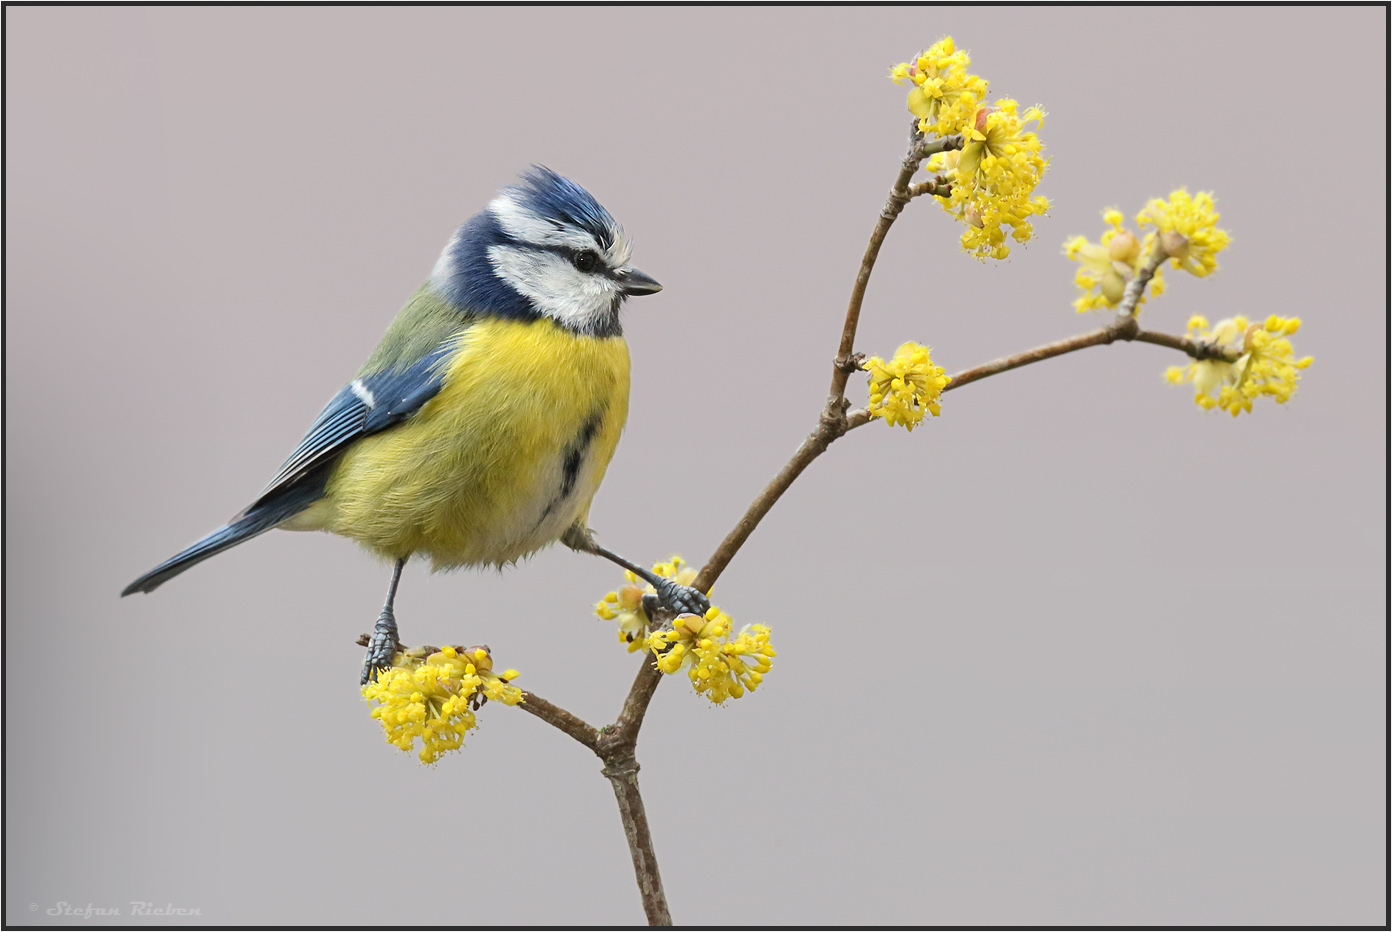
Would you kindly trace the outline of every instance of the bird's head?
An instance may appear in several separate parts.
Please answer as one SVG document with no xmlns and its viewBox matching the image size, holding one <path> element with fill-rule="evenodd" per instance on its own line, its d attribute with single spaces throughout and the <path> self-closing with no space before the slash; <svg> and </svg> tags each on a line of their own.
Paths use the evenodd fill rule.
<svg viewBox="0 0 1392 932">
<path fill-rule="evenodd" d="M 621 226 L 584 188 L 544 167 L 538 166 L 524 175 L 520 184 L 503 189 L 485 210 L 464 222 L 446 247 L 431 274 L 431 284 L 453 305 L 468 312 L 524 319 L 548 318 L 577 333 L 600 336 L 620 335 L 619 309 L 626 297 L 656 293 L 662 285 L 629 265 L 631 248 Z"/>
</svg>

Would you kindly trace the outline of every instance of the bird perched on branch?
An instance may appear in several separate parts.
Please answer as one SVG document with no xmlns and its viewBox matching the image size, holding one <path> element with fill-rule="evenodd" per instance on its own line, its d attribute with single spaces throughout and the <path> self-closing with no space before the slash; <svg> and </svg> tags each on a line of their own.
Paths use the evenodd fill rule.
<svg viewBox="0 0 1392 932">
<path fill-rule="evenodd" d="M 630 243 L 613 217 L 580 185 L 538 166 L 458 228 L 425 282 L 404 306 L 357 375 L 332 398 L 262 494 L 229 522 L 132 582 L 121 595 L 150 591 L 197 563 L 272 529 L 329 531 L 353 539 L 393 563 L 388 595 L 369 644 L 361 682 L 389 665 L 400 643 L 392 606 L 403 566 L 412 555 L 429 556 L 435 569 L 511 563 L 556 541 L 614 561 L 654 585 L 668 610 L 704 612 L 710 605 L 701 593 L 658 576 L 599 546 L 587 526 L 589 508 L 620 438 L 629 405 L 629 357 L 619 317 L 626 298 L 660 292 L 660 283 L 630 265 Z"/>
</svg>

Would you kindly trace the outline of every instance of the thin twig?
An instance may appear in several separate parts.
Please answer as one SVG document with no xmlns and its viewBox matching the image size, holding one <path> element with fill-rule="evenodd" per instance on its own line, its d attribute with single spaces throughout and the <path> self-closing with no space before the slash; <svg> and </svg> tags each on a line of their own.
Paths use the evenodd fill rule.
<svg viewBox="0 0 1392 932">
<path fill-rule="evenodd" d="M 1140 329 L 1134 317 L 1123 316 L 1104 328 L 1007 356 L 954 374 L 943 391 L 947 392 L 987 377 L 1050 358 L 1093 346 L 1109 344 L 1116 341 L 1149 343 L 1181 351 L 1197 360 L 1220 359 L 1233 363 L 1241 354 L 1241 350 L 1179 336 Z M 846 420 L 847 430 L 858 428 L 873 419 L 867 411 L 861 409 L 848 413 Z"/>
<path fill-rule="evenodd" d="M 591 750 L 597 752 L 600 735 L 599 731 L 568 711 L 530 692 L 523 691 L 523 702 L 519 705 L 522 709 L 565 733 Z"/>
<path fill-rule="evenodd" d="M 641 666 L 625 699 L 621 712 L 614 725 L 604 730 L 602 740 L 611 755 L 617 755 L 627 750 L 630 754 L 634 749 L 647 707 L 663 675 L 644 651 L 645 662 Z"/>
<path fill-rule="evenodd" d="M 702 591 L 708 591 L 763 518 L 798 476 L 845 430 L 847 425 L 845 417 L 830 420 L 824 414 L 817 429 L 804 440 L 792 457 L 752 503 L 736 525 L 716 549 L 697 577 L 693 585 Z"/>
<path fill-rule="evenodd" d="M 520 708 L 565 733 L 593 751 L 606 764 L 602 772 L 610 781 L 615 793 L 625 837 L 629 846 L 644 911 L 650 926 L 670 926 L 672 922 L 662 885 L 656 856 L 637 779 L 639 766 L 634 753 L 638 729 L 642 722 L 642 715 L 661 675 L 651 662 L 645 662 L 625 704 L 624 712 L 616 725 L 597 730 L 573 714 L 530 692 L 524 692 Z"/>
<path fill-rule="evenodd" d="M 1120 316 L 1111 324 L 1101 329 L 1038 347 L 1010 356 L 1000 358 L 953 375 L 944 391 L 956 389 L 986 377 L 1036 362 L 1092 346 L 1109 344 L 1119 339 L 1131 340 L 1140 329 L 1133 316 Z"/>
<path fill-rule="evenodd" d="M 1175 349 L 1200 360 L 1218 358 L 1234 361 L 1241 351 L 1183 337 L 1141 330 L 1134 316 L 1121 316 L 1104 328 L 1014 354 L 956 373 L 943 391 L 950 391 L 992 375 L 1093 346 L 1106 345 L 1116 341 L 1140 341 Z M 751 504 L 736 526 L 719 546 L 694 584 L 704 591 L 712 585 L 768 512 L 792 483 L 835 437 L 822 444 L 818 432 L 806 438 L 795 454 Z M 845 431 L 863 426 L 873 419 L 867 410 L 858 409 L 844 415 L 840 422 Z"/>
<path fill-rule="evenodd" d="M 952 187 L 951 180 L 941 174 L 925 182 L 910 184 L 907 189 L 910 199 L 924 195 L 934 195 L 947 198 L 951 193 Z"/>
<path fill-rule="evenodd" d="M 637 777 L 639 766 L 633 756 L 622 760 L 607 764 L 603 771 L 613 787 L 630 850 L 643 907 L 649 926 L 672 926 L 672 919 L 667 905 Z"/>
<path fill-rule="evenodd" d="M 1227 347 L 1211 342 L 1196 341 L 1186 337 L 1142 330 L 1133 338 L 1137 341 L 1149 343 L 1178 350 L 1200 361 L 1211 359 L 1222 359 L 1228 362 L 1234 362 L 1242 355 L 1242 350 L 1235 347 Z"/>
<path fill-rule="evenodd" d="M 1241 350 L 1192 340 L 1188 338 L 1141 329 L 1133 316 L 1119 316 L 1113 323 L 1099 330 L 1035 348 L 968 369 L 953 375 L 944 392 L 955 389 L 995 374 L 1092 346 L 1108 344 L 1118 340 L 1144 342 L 1179 350 L 1198 360 L 1222 358 L 1232 363 L 1241 355 Z"/>
<path fill-rule="evenodd" d="M 1119 316 L 1134 317 L 1137 307 L 1146 287 L 1158 269 L 1168 257 L 1157 235 L 1150 255 L 1132 280 L 1127 282 L 1122 299 L 1117 308 Z"/>
<path fill-rule="evenodd" d="M 927 141 L 915 136 L 905 157 L 872 234 L 854 283 L 833 370 L 833 375 L 825 411 L 827 416 L 838 418 L 842 416 L 842 403 L 849 374 L 843 364 L 851 355 L 865 292 L 881 247 L 890 228 L 912 196 L 909 190 L 909 181 L 924 159 L 937 152 L 962 148 L 963 141 L 960 135 Z"/>
<path fill-rule="evenodd" d="M 827 402 L 816 429 L 803 442 L 793 456 L 754 501 L 737 524 L 716 549 L 692 585 L 707 592 L 765 515 L 803 470 L 848 428 L 844 393 L 851 373 L 859 369 L 853 346 L 866 290 L 881 247 L 891 226 L 911 198 L 926 193 L 945 193 L 950 186 L 942 176 L 911 187 L 908 182 L 924 160 L 935 153 L 963 148 L 963 137 L 956 135 L 929 140 L 917 136 L 915 127 L 909 148 L 870 238 L 853 286 L 837 354 L 833 362 L 833 374 Z"/>
</svg>

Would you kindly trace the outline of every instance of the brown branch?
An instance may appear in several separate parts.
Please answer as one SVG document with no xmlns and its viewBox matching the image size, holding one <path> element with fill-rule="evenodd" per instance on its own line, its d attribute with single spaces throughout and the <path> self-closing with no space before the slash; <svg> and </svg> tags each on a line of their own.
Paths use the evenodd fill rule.
<svg viewBox="0 0 1392 932">
<path fill-rule="evenodd" d="M 637 779 L 638 765 L 634 753 L 638 729 L 641 725 L 643 713 L 661 676 L 652 662 L 644 662 L 617 723 L 602 729 L 595 729 L 573 714 L 530 692 L 524 692 L 520 708 L 565 733 L 590 749 L 604 762 L 603 775 L 609 779 L 614 790 L 626 839 L 629 846 L 644 911 L 650 926 L 670 926 L 672 922 L 662 886 L 655 852 Z"/>
<path fill-rule="evenodd" d="M 1140 328 L 1133 316 L 1119 316 L 1115 322 L 1099 330 L 1062 340 L 1009 356 L 1000 358 L 953 375 L 944 391 L 952 390 L 998 373 L 1092 346 L 1109 344 L 1118 339 L 1132 340 Z"/>
<path fill-rule="evenodd" d="M 963 141 L 960 135 L 926 141 L 915 135 L 875 226 L 855 280 L 836 357 L 830 389 L 825 411 L 828 416 L 839 418 L 843 415 L 842 404 L 849 374 L 844 363 L 851 355 L 865 292 L 881 247 L 892 225 L 912 196 L 909 189 L 909 181 L 924 159 L 936 152 L 962 148 Z"/>
<path fill-rule="evenodd" d="M 1158 269 L 1168 257 L 1166 251 L 1161 244 L 1160 237 L 1156 237 L 1151 254 L 1132 280 L 1126 284 L 1122 299 L 1117 308 L 1118 314 L 1122 316 L 1134 317 L 1137 307 L 1146 287 Z"/>
<path fill-rule="evenodd" d="M 924 195 L 931 195 L 946 197 L 950 195 L 952 188 L 951 180 L 942 175 L 938 175 L 928 181 L 909 185 L 907 190 L 910 199 Z"/>
<path fill-rule="evenodd" d="M 523 710 L 537 717 L 573 738 L 591 750 L 597 753 L 600 737 L 599 731 L 568 711 L 528 691 L 523 691 L 523 700 L 520 706 Z"/>
<path fill-rule="evenodd" d="M 1196 341 L 1186 337 L 1142 330 L 1133 338 L 1137 341 L 1154 344 L 1181 351 L 1197 360 L 1222 359 L 1228 362 L 1235 362 L 1242 354 L 1242 350 L 1236 347 L 1227 347 L 1212 342 Z"/>
<path fill-rule="evenodd" d="M 595 752 L 605 761 L 604 774 L 613 786 L 636 876 L 648 925 L 672 925 L 672 920 L 657 867 L 657 858 L 638 786 L 638 763 L 635 756 L 639 730 L 643 728 L 643 719 L 664 675 L 644 652 L 643 661 L 624 701 L 624 706 L 613 726 L 600 730 Z M 835 420 L 824 418 L 817 427 L 749 509 L 703 568 L 693 585 L 705 594 L 749 535 L 802 471 L 837 437 L 845 432 L 845 419 Z"/>
<path fill-rule="evenodd" d="M 847 427 L 844 414 L 832 419 L 824 414 L 817 429 L 805 439 L 793 456 L 753 502 L 738 522 L 716 549 L 697 577 L 693 585 L 703 591 L 708 591 L 763 518 L 794 481 Z"/>
<path fill-rule="evenodd" d="M 672 926 L 672 919 L 667 905 L 637 777 L 639 766 L 633 756 L 621 760 L 608 763 L 602 772 L 609 779 L 614 790 L 626 836 L 628 841 L 645 914 L 649 926 Z"/>
<path fill-rule="evenodd" d="M 865 292 L 881 247 L 894 221 L 915 193 L 908 183 L 924 159 L 937 152 L 962 148 L 963 142 L 961 135 L 925 140 L 915 135 L 874 229 L 855 280 L 836 357 L 833 362 L 833 375 L 827 403 L 817 427 L 803 442 L 793 456 L 760 494 L 711 556 L 692 585 L 707 592 L 762 519 L 804 469 L 847 429 L 845 389 L 851 373 L 859 370 L 857 355 L 852 352 Z M 919 195 L 947 182 L 939 177 L 915 187 Z M 642 706 L 634 710 L 641 721 Z"/>
<path fill-rule="evenodd" d="M 1218 358 L 1234 361 L 1241 350 L 1141 329 L 1134 316 L 1122 315 L 1104 328 L 1041 346 L 962 371 L 952 376 L 944 391 L 950 391 L 999 373 L 1093 346 L 1106 345 L 1116 341 L 1140 341 L 1177 349 L 1198 360 Z M 779 473 L 757 497 L 736 526 L 719 546 L 694 584 L 705 592 L 713 584 L 764 517 L 792 483 L 829 444 L 846 431 L 868 424 L 873 418 L 864 408 L 843 415 L 835 423 L 824 417 L 818 431 L 809 436 Z M 840 431 L 831 437 L 825 433 L 833 423 L 839 425 Z"/>
<path fill-rule="evenodd" d="M 911 139 L 914 143 L 910 154 L 917 157 L 920 162 L 937 153 L 962 149 L 964 145 L 964 137 L 960 134 L 939 137 L 930 141 L 917 135 L 916 123 L 911 129 Z"/>
<path fill-rule="evenodd" d="M 947 392 L 996 374 L 1092 346 L 1105 345 L 1117 341 L 1149 343 L 1181 351 L 1197 360 L 1220 359 L 1232 362 L 1241 356 L 1241 349 L 1178 336 L 1140 329 L 1133 316 L 1120 316 L 1107 327 L 1038 347 L 992 361 L 955 374 L 943 391 Z M 846 418 L 847 430 L 860 427 L 874 419 L 865 409 L 859 409 L 848 414 Z"/>
<path fill-rule="evenodd" d="M 1102 329 L 1039 347 L 993 361 L 953 375 L 944 392 L 955 389 L 995 374 L 1092 346 L 1109 344 L 1115 341 L 1137 341 L 1163 346 L 1181 351 L 1198 360 L 1222 358 L 1232 363 L 1241 355 L 1241 350 L 1173 335 L 1141 330 L 1134 316 L 1124 315 Z"/>
</svg>

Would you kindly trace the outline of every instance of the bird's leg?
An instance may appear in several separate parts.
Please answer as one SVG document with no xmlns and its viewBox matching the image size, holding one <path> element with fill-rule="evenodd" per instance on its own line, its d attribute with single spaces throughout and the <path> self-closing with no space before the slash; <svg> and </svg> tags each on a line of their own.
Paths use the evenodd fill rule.
<svg viewBox="0 0 1392 932">
<path fill-rule="evenodd" d="M 401 646 L 398 636 L 398 630 L 394 615 L 393 605 L 400 577 L 407 558 L 403 557 L 396 561 L 393 571 L 386 601 L 368 642 L 368 650 L 360 680 L 360 685 L 365 685 L 373 679 L 378 671 L 390 668 L 395 654 Z"/>
<path fill-rule="evenodd" d="M 660 605 L 675 614 L 691 613 L 701 615 L 710 609 L 711 604 L 707 596 L 696 589 L 660 576 L 645 568 L 636 564 L 598 544 L 590 530 L 578 524 L 571 527 L 561 539 L 562 543 L 574 550 L 600 556 L 626 569 L 655 588 Z"/>
</svg>

